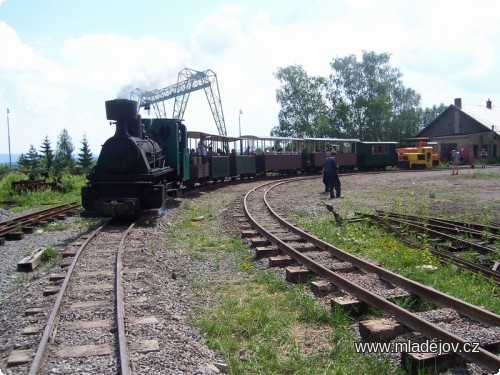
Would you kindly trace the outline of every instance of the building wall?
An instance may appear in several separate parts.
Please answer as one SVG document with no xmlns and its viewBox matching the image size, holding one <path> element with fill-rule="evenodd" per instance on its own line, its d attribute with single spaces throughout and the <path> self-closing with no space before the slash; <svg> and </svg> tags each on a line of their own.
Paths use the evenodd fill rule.
<svg viewBox="0 0 500 375">
<path fill-rule="evenodd" d="M 457 135 L 448 135 L 430 138 L 433 141 L 437 141 L 439 148 L 440 161 L 446 162 L 450 160 L 451 150 L 456 149 L 460 150 L 467 149 L 469 154 L 473 156 L 477 160 L 483 147 L 488 151 L 489 161 L 495 161 L 500 159 L 499 150 L 500 152 L 500 137 L 496 136 L 496 134 L 492 132 L 488 132 L 486 133 L 467 134 Z"/>
</svg>

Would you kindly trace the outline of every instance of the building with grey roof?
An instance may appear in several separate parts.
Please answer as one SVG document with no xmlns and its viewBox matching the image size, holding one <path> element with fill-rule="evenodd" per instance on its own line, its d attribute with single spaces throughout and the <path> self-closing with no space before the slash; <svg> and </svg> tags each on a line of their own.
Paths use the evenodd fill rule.
<svg viewBox="0 0 500 375">
<path fill-rule="evenodd" d="M 427 138 L 438 143 L 440 158 L 441 161 L 450 161 L 451 150 L 460 150 L 465 155 L 470 156 L 470 160 L 478 159 L 480 153 L 483 148 L 488 152 L 489 161 L 495 161 L 499 159 L 500 139 L 500 109 L 496 108 L 490 99 L 487 100 L 485 106 L 462 106 L 462 102 L 461 98 L 456 98 L 453 104 L 448 107 L 415 136 L 419 138 Z"/>
</svg>

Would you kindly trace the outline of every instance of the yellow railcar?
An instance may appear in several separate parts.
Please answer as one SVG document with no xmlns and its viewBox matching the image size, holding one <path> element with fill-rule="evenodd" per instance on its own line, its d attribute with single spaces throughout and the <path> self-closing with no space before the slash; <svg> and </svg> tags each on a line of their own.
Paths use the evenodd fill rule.
<svg viewBox="0 0 500 375">
<path fill-rule="evenodd" d="M 421 169 L 432 168 L 433 164 L 433 146 L 419 146 L 411 149 L 404 148 L 400 149 L 397 149 L 398 155 L 398 167 L 405 169 Z"/>
</svg>

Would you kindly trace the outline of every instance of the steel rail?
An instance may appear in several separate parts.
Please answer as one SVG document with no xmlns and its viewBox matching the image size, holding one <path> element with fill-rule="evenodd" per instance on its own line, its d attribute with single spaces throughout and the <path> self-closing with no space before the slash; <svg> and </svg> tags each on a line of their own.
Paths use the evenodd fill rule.
<svg viewBox="0 0 500 375">
<path fill-rule="evenodd" d="M 7 225 L 12 222 L 16 222 L 16 221 L 25 217 L 28 217 L 39 214 L 44 214 L 52 211 L 55 209 L 59 209 L 74 206 L 78 207 L 79 205 L 75 203 L 77 202 L 71 202 L 73 203 L 64 204 L 57 206 L 49 208 L 35 212 L 25 215 L 10 219 L 5 219 L 7 220 L 0 221 L 0 226 Z"/>
<path fill-rule="evenodd" d="M 419 224 L 400 218 L 394 218 L 388 217 L 388 220 L 398 223 L 403 223 L 408 226 L 419 230 L 425 233 L 430 233 L 438 237 L 461 243 L 466 245 L 484 254 L 495 254 L 500 255 L 500 251 L 490 247 L 484 246 L 480 244 L 464 239 L 460 238 L 456 236 L 441 232 L 437 230 L 430 228 L 424 224 Z"/>
<path fill-rule="evenodd" d="M 486 231 L 482 232 L 471 228 L 454 225 L 451 225 L 436 221 L 431 222 L 424 222 L 420 224 L 428 228 L 432 228 L 437 230 L 457 235 L 461 235 L 468 236 L 474 239 L 484 241 L 486 237 L 489 243 L 492 243 L 497 240 L 500 240 L 500 236 L 498 236 L 490 232 L 486 233 Z M 411 222 L 412 219 L 398 218 L 390 218 L 393 220 L 399 220 L 402 222 Z"/>
<path fill-rule="evenodd" d="M 447 251 L 436 249 L 428 249 L 444 262 L 447 263 L 444 261 L 450 262 L 469 271 L 474 273 L 479 274 L 485 278 L 491 279 L 498 285 L 500 285 L 500 273 L 480 264 L 475 263 L 451 254 Z"/>
<path fill-rule="evenodd" d="M 134 221 L 123 234 L 119 246 L 116 256 L 115 288 L 116 292 L 116 311 L 117 333 L 117 337 L 120 362 L 120 375 L 128 375 L 131 373 L 130 368 L 130 364 L 127 345 L 125 325 L 125 312 L 123 286 L 122 279 L 123 281 L 123 267 L 122 258 L 125 240 L 138 221 Z"/>
<path fill-rule="evenodd" d="M 105 226 L 109 224 L 109 221 L 103 225 L 96 229 L 79 248 L 71 264 L 68 269 L 66 276 L 61 286 L 61 288 L 54 303 L 50 316 L 45 326 L 43 334 L 40 341 L 31 366 L 30 368 L 29 375 L 36 375 L 39 369 L 48 343 L 53 330 L 56 325 L 56 321 L 62 301 L 70 280 L 72 273 L 81 254 L 90 242 L 93 239 L 98 235 Z"/>
<path fill-rule="evenodd" d="M 395 212 L 380 210 L 376 210 L 377 213 L 389 216 L 410 218 L 416 220 L 422 220 L 430 222 L 447 223 L 445 224 L 472 229 L 480 232 L 487 231 L 491 232 L 495 235 L 500 234 L 500 227 L 496 225 L 487 225 L 476 223 L 470 223 L 461 221 L 445 219 L 431 217 L 406 214 L 400 214 Z"/>
<path fill-rule="evenodd" d="M 486 278 L 491 278 L 500 286 L 500 272 L 494 270 L 480 264 L 474 263 L 466 260 L 454 255 L 448 251 L 441 250 L 428 246 L 423 247 L 431 252 L 444 263 L 450 262 L 470 271 L 481 275 Z M 391 224 L 386 221 L 381 217 L 373 214 L 362 214 L 365 216 L 369 217 L 376 222 L 384 226 L 393 232 L 398 237 L 400 241 L 410 246 L 418 248 L 424 246 L 421 244 L 410 240 Z"/>
<path fill-rule="evenodd" d="M 482 348 L 476 353 L 468 353 L 463 350 L 469 343 L 461 337 L 447 331 L 386 300 L 351 282 L 332 271 L 313 261 L 273 235 L 257 222 L 250 212 L 248 204 L 248 198 L 255 190 L 273 183 L 265 183 L 249 191 L 245 196 L 244 200 L 245 214 L 260 234 L 267 238 L 285 253 L 317 274 L 357 297 L 369 305 L 374 306 L 388 315 L 393 316 L 403 324 L 429 338 L 442 338 L 450 342 L 458 344 L 462 350 L 456 354 L 471 362 L 477 363 L 491 370 L 497 371 L 500 366 L 500 357 Z M 500 325 L 500 316 L 493 313 L 439 292 L 370 263 L 343 251 L 301 230 L 278 215 L 271 207 L 267 199 L 267 193 L 272 189 L 291 180 L 286 180 L 276 184 L 267 191 L 264 197 L 265 203 L 270 213 L 284 226 L 321 249 L 329 251 L 336 257 L 351 263 L 355 266 L 368 272 L 375 273 L 392 284 L 400 286 L 417 295 L 424 296 L 428 299 L 441 305 L 452 307 L 466 316 L 490 325 Z"/>
<path fill-rule="evenodd" d="M 14 231 L 21 227 L 36 223 L 45 219 L 69 212 L 74 211 L 80 206 L 75 203 L 71 203 L 36 212 L 16 218 L 6 220 L 0 223 L 0 237 L 2 237 L 9 233 Z"/>
<path fill-rule="evenodd" d="M 127 229 L 123 234 L 116 254 L 115 281 L 116 305 L 115 303 L 117 331 L 118 350 L 120 361 L 120 374 L 125 375 L 130 375 L 130 370 L 127 346 L 125 324 L 125 314 L 123 290 L 122 278 L 123 270 L 122 258 L 124 245 L 126 238 L 137 222 L 135 220 Z M 73 271 L 81 254 L 91 240 L 95 238 L 110 221 L 108 221 L 91 234 L 78 250 L 68 270 L 46 325 L 40 342 L 29 372 L 30 375 L 36 375 L 40 367 L 45 350 L 53 330 L 56 325 L 56 321 L 63 298 Z"/>
<path fill-rule="evenodd" d="M 486 237 L 489 241 L 491 243 L 497 240 L 500 240 L 500 236 L 493 233 L 494 227 L 486 226 L 484 230 L 481 231 L 468 226 L 449 223 L 437 218 L 433 218 L 427 221 L 425 218 L 417 219 L 412 216 L 406 216 L 399 214 L 397 216 L 393 215 L 387 215 L 382 211 L 378 210 L 377 214 L 382 217 L 386 217 L 391 220 L 398 220 L 401 222 L 410 223 L 424 226 L 427 228 L 433 228 L 437 230 L 457 234 L 461 234 L 470 236 L 476 239 L 482 240 Z"/>
</svg>

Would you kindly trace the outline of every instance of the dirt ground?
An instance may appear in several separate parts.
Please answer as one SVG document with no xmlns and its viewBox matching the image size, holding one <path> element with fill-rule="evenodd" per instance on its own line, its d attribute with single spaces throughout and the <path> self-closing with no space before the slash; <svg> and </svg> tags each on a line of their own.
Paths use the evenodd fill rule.
<svg viewBox="0 0 500 375">
<path fill-rule="evenodd" d="M 337 212 L 347 218 L 355 216 L 357 212 L 372 212 L 377 209 L 412 214 L 483 223 L 500 223 L 500 166 L 493 166 L 483 170 L 462 167 L 457 175 L 451 175 L 451 169 L 444 169 L 428 171 L 389 172 L 354 174 L 341 174 L 342 194 L 341 199 L 329 199 L 329 195 L 324 192 L 324 186 L 320 178 L 297 182 L 292 189 L 288 188 L 280 192 L 286 197 L 286 206 L 290 213 L 302 212 L 307 215 L 328 215 L 323 202 L 332 204 Z"/>
</svg>

